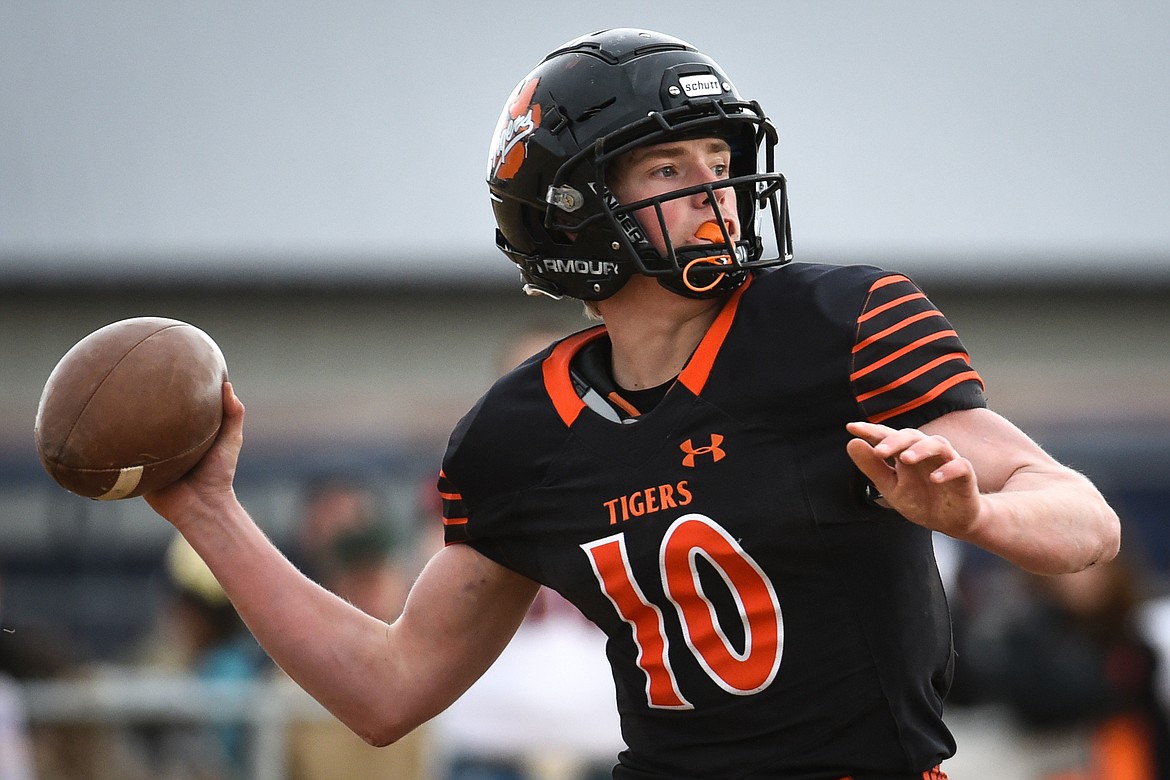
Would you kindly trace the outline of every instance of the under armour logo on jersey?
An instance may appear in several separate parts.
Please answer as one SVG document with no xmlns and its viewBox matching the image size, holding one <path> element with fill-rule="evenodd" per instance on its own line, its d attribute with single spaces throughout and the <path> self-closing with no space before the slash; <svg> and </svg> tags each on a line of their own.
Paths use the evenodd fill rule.
<svg viewBox="0 0 1170 780">
<path fill-rule="evenodd" d="M 727 454 L 720 446 L 724 440 L 724 436 L 720 434 L 711 434 L 710 444 L 706 446 L 695 447 L 691 438 L 680 444 L 680 448 L 685 454 L 681 464 L 690 468 L 695 468 L 696 456 L 705 455 L 711 455 L 714 463 L 720 460 Z"/>
</svg>

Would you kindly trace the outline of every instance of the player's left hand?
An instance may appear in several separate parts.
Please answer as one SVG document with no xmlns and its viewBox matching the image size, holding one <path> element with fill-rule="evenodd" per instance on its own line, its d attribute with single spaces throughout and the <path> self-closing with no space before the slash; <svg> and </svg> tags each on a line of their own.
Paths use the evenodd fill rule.
<svg viewBox="0 0 1170 780">
<path fill-rule="evenodd" d="M 981 502 L 975 471 L 971 462 L 959 454 L 945 437 L 927 434 L 917 429 L 909 428 L 897 430 L 883 425 L 864 422 L 851 422 L 846 428 L 855 438 L 848 442 L 847 451 L 852 460 L 880 493 L 889 506 L 914 523 L 962 539 L 976 526 Z"/>
</svg>

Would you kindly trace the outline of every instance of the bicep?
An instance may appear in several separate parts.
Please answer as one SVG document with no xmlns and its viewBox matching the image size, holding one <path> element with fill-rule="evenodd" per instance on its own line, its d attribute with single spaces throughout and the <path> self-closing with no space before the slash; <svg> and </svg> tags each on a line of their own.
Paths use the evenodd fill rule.
<svg viewBox="0 0 1170 780">
<path fill-rule="evenodd" d="M 399 678 L 410 682 L 418 704 L 420 720 L 425 720 L 442 711 L 478 679 L 495 660 L 519 627 L 539 588 L 537 583 L 492 561 L 467 545 L 455 544 L 441 549 L 425 567 L 410 592 L 402 614 L 389 630 L 400 651 L 396 656 L 403 665 Z"/>
</svg>

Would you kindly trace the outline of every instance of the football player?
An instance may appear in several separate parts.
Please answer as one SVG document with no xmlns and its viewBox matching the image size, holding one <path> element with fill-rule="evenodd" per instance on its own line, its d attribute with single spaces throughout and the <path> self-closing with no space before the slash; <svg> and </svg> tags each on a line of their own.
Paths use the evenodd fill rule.
<svg viewBox="0 0 1170 780">
<path fill-rule="evenodd" d="M 940 765 L 956 748 L 940 714 L 953 667 L 948 612 L 932 549 L 932 531 L 971 542 L 1035 573 L 1073 572 L 1116 555 L 1119 520 L 1090 481 L 1053 460 L 1016 427 L 986 407 L 981 380 L 951 325 L 909 278 L 875 268 L 792 263 L 786 183 L 774 167 L 777 132 L 757 103 L 742 98 L 718 64 L 683 41 L 647 30 L 617 29 L 584 36 L 550 53 L 517 87 L 506 104 L 491 145 L 488 176 L 500 249 L 516 264 L 526 292 L 582 300 L 601 323 L 552 344 L 498 381 L 453 432 L 439 478 L 447 543 L 418 578 L 400 619 L 387 627 L 303 579 L 270 545 L 234 499 L 230 480 L 242 438 L 243 407 L 226 386 L 224 432 L 207 458 L 184 482 L 147 497 L 200 551 L 272 658 L 322 703 L 371 743 L 388 744 L 446 707 L 488 667 L 519 624 L 540 584 L 557 590 L 605 631 L 627 749 L 616 762 L 615 780 L 734 778 L 813 780 L 942 777 Z"/>
</svg>

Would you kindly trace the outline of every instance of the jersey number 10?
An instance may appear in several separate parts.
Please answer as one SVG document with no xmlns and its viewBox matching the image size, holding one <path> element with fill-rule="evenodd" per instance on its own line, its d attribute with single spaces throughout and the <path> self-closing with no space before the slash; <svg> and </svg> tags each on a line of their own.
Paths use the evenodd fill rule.
<svg viewBox="0 0 1170 780">
<path fill-rule="evenodd" d="M 724 528 L 704 515 L 690 514 L 677 519 L 667 530 L 660 545 L 659 570 L 664 592 L 677 613 L 683 636 L 692 654 L 711 679 L 724 690 L 735 695 L 752 695 L 772 684 L 778 670 L 783 650 L 783 622 L 777 595 L 767 575 Z M 663 610 L 648 600 L 636 580 L 629 561 L 624 532 L 582 545 L 601 588 L 618 613 L 631 628 L 638 655 L 637 664 L 647 676 L 647 697 L 650 708 L 694 709 L 682 693 L 672 666 Z M 744 635 L 742 652 L 728 639 L 714 605 L 703 590 L 696 561 L 699 555 L 720 575 L 737 607 Z"/>
</svg>

